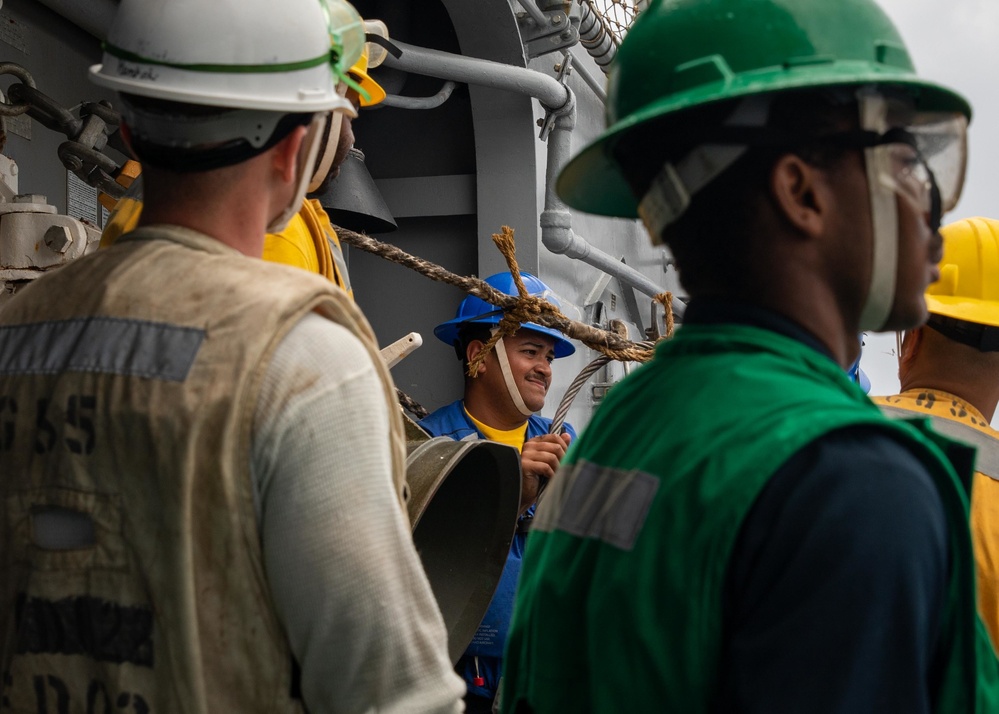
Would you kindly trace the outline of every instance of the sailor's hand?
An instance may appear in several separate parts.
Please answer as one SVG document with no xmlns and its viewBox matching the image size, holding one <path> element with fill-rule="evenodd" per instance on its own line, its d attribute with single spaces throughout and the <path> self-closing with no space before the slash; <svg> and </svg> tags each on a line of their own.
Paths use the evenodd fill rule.
<svg viewBox="0 0 999 714">
<path fill-rule="evenodd" d="M 521 501 L 521 514 L 537 499 L 540 490 L 541 484 L 554 476 L 560 461 L 564 455 L 570 442 L 570 434 L 564 433 L 560 435 L 548 434 L 530 439 L 524 442 L 521 454 L 522 478 Z"/>
</svg>

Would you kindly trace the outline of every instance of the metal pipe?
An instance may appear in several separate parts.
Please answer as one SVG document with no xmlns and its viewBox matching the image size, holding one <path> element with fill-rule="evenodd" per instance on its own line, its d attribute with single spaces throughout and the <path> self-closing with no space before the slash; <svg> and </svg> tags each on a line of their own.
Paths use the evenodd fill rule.
<svg viewBox="0 0 999 714">
<path fill-rule="evenodd" d="M 521 5 L 539 27 L 546 27 L 549 23 L 548 17 L 544 14 L 533 0 L 519 0 L 520 5 Z"/>
<path fill-rule="evenodd" d="M 555 185 L 558 174 L 567 162 L 571 152 L 570 138 L 575 125 L 575 101 L 568 111 L 557 118 L 548 139 L 545 196 L 545 206 L 540 219 L 542 244 L 551 252 L 580 260 L 620 280 L 623 284 L 632 287 L 651 298 L 665 291 L 663 287 L 639 271 L 596 247 L 572 231 L 572 215 L 556 193 Z M 682 319 L 686 304 L 674 298 L 673 309 L 675 317 Z"/>
<path fill-rule="evenodd" d="M 548 138 L 547 149 L 545 197 L 545 209 L 566 210 L 566 207 L 556 192 L 555 185 L 559 173 L 568 161 L 571 154 L 571 135 L 575 127 L 576 119 L 576 107 L 574 95 L 570 95 L 572 101 L 567 111 L 556 118 Z"/>
<path fill-rule="evenodd" d="M 547 109 L 558 113 L 548 139 L 545 196 L 545 207 L 541 216 L 542 244 L 552 252 L 581 260 L 619 279 L 625 284 L 651 297 L 663 292 L 663 288 L 637 270 L 623 263 L 579 237 L 571 230 L 571 215 L 555 192 L 555 178 L 568 159 L 571 150 L 570 139 L 575 123 L 575 99 L 571 90 L 552 77 L 533 70 L 421 48 L 398 42 L 393 42 L 402 52 L 399 57 L 387 56 L 385 64 L 394 68 L 449 80 L 507 90 L 537 98 Z M 682 318 L 684 304 L 674 299 L 674 313 Z"/>
<path fill-rule="evenodd" d="M 569 229 L 568 233 L 569 239 L 566 249 L 565 255 L 582 261 L 618 279 L 625 285 L 633 288 L 650 297 L 654 297 L 664 292 L 665 288 L 647 277 L 637 270 L 595 247 Z M 673 313 L 676 318 L 682 320 L 686 306 L 684 302 L 678 298 L 674 297 L 672 304 Z M 546 243 L 546 247 L 555 252 L 550 245 Z"/>
<path fill-rule="evenodd" d="M 572 70 L 576 72 L 584 82 L 593 92 L 602 104 L 606 104 L 607 99 L 606 92 L 604 85 L 596 80 L 580 62 L 577 60 L 572 63 Z"/>
<path fill-rule="evenodd" d="M 384 61 L 385 65 L 396 69 L 458 82 L 506 90 L 536 98 L 545 108 L 553 110 L 562 109 L 570 100 L 570 90 L 553 77 L 527 68 L 510 66 L 496 62 L 417 47 L 393 40 L 393 45 L 402 51 L 398 59 L 390 53 Z"/>
<path fill-rule="evenodd" d="M 407 109 L 420 110 L 432 109 L 440 106 L 448 100 L 456 86 L 455 82 L 448 80 L 436 94 L 428 97 L 410 97 L 398 95 L 388 95 L 383 99 L 382 103 L 388 106 Z"/>
</svg>

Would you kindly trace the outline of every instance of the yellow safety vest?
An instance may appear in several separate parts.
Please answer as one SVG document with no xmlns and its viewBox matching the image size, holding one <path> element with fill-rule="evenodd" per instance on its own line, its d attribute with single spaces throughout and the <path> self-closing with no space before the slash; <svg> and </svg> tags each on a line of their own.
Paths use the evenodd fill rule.
<svg viewBox="0 0 999 714">
<path fill-rule="evenodd" d="M 977 409 L 958 397 L 939 390 L 913 389 L 894 396 L 872 398 L 890 416 L 924 416 L 932 419 L 934 428 L 946 436 L 969 443 L 977 448 L 976 469 L 972 490 L 970 521 L 976 564 L 978 607 L 980 615 L 989 632 L 994 648 L 999 644 L 999 431 L 992 429 L 988 421 Z"/>
<path fill-rule="evenodd" d="M 266 235 L 262 258 L 267 261 L 297 267 L 325 277 L 342 289 L 353 299 L 353 291 L 350 284 L 346 263 L 338 237 L 325 211 L 317 199 L 304 199 L 299 213 L 292 217 L 287 227 L 279 233 Z M 134 230 L 138 223 L 143 204 L 141 200 L 127 195 L 118 201 L 109 217 L 101 236 L 100 247 L 105 248 L 111 245 L 123 234 Z"/>
</svg>

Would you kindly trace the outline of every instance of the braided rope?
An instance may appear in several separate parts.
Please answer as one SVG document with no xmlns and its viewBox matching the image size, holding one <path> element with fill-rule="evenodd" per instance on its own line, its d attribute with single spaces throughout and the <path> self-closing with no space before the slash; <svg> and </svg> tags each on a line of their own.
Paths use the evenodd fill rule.
<svg viewBox="0 0 999 714">
<path fill-rule="evenodd" d="M 515 255 L 514 230 L 507 226 L 501 226 L 501 233 L 492 235 L 493 240 L 506 260 L 518 292 L 518 300 L 515 306 L 506 310 L 493 333 L 482 349 L 469 363 L 468 375 L 473 377 L 478 375 L 478 371 L 490 351 L 494 349 L 499 340 L 515 333 L 523 323 L 536 323 L 548 301 L 529 294 L 524 284 Z"/>
<path fill-rule="evenodd" d="M 402 406 L 419 420 L 421 420 L 430 414 L 428 410 L 399 388 L 396 388 L 397 397 L 401 406 Z"/>
<path fill-rule="evenodd" d="M 673 335 L 675 324 L 672 306 L 673 296 L 672 292 L 666 291 L 655 295 L 652 299 L 663 305 L 664 310 L 665 328 L 664 337 L 668 339 Z"/>
<path fill-rule="evenodd" d="M 503 309 L 505 313 L 494 336 L 480 353 L 482 360 L 499 338 L 516 331 L 522 322 L 530 322 L 557 330 L 614 360 L 644 362 L 651 358 L 653 351 L 643 343 L 636 343 L 623 338 L 612 332 L 569 319 L 549 302 L 526 293 L 514 255 L 515 246 L 512 229 L 504 226 L 502 234 L 493 234 L 494 241 L 503 253 L 522 294 L 513 296 L 502 293 L 478 278 L 457 275 L 432 262 L 414 256 L 397 247 L 335 225 L 335 231 L 342 242 L 409 268 L 435 281 L 447 283 Z M 667 325 L 672 325 L 672 312 L 668 310 Z"/>
</svg>

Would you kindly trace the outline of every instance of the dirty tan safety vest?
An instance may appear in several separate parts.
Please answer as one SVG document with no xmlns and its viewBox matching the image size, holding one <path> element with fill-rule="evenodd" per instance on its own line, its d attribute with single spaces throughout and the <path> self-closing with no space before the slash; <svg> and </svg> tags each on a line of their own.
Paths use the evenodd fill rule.
<svg viewBox="0 0 999 714">
<path fill-rule="evenodd" d="M 353 297 L 353 293 L 342 248 L 337 234 L 325 210 L 317 199 L 304 199 L 300 210 L 280 233 L 267 234 L 264 241 L 263 258 L 268 261 L 299 267 L 326 277 Z M 102 248 L 110 247 L 120 236 L 136 229 L 144 202 L 130 193 L 117 201 L 102 233 L 100 244 Z"/>
<path fill-rule="evenodd" d="M 977 598 L 979 613 L 989 633 L 994 649 L 999 645 L 999 433 L 992 429 L 988 421 L 977 409 L 954 395 L 939 390 L 912 389 L 898 395 L 872 398 L 890 418 L 926 417 L 932 421 L 933 428 L 944 435 L 976 447 L 975 473 L 971 495 L 970 523 L 976 563 Z"/>
<path fill-rule="evenodd" d="M 345 295 L 326 280 L 295 269 L 248 258 L 206 236 L 175 227 L 155 226 L 138 230 L 113 247 L 77 261 L 23 289 L 0 309 L 0 668 L 1 711 L 109 714 L 113 712 L 184 712 L 188 714 L 302 711 L 292 693 L 292 658 L 265 579 L 249 469 L 251 429 L 260 381 L 274 348 L 302 316 L 312 310 L 350 328 L 367 347 L 381 377 L 392 421 L 394 474 L 402 501 L 405 449 L 395 393 L 367 322 Z M 55 543 L 34 543 L 33 522 L 60 508 L 90 545 L 67 551 Z"/>
</svg>

